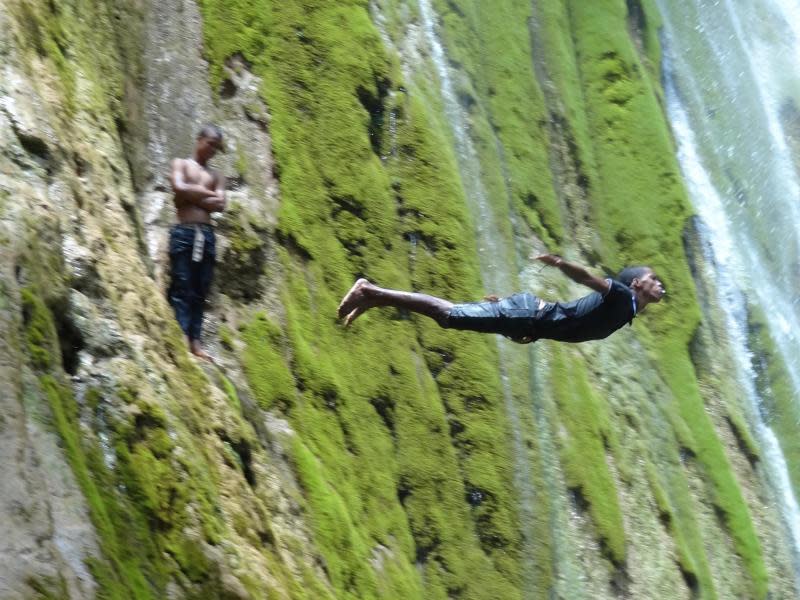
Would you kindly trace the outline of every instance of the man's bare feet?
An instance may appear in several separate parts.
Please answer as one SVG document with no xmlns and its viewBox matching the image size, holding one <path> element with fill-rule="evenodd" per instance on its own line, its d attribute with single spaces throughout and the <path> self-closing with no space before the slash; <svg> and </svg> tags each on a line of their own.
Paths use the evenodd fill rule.
<svg viewBox="0 0 800 600">
<path fill-rule="evenodd" d="M 338 308 L 338 318 L 348 317 L 345 321 L 346 326 L 356 317 L 349 318 L 350 314 L 354 312 L 357 308 L 361 308 L 362 303 L 365 299 L 364 287 L 372 285 L 367 279 L 359 278 L 354 284 L 342 300 Z M 362 308 L 361 312 L 366 309 Z"/>
<path fill-rule="evenodd" d="M 346 316 L 343 323 L 346 328 L 359 316 L 366 311 L 368 307 L 362 306 L 358 306 Z"/>
<path fill-rule="evenodd" d="M 189 343 L 189 348 L 191 353 L 195 356 L 201 359 L 206 360 L 212 363 L 216 364 L 214 358 L 204 350 L 201 345 L 199 340 L 191 340 Z"/>
</svg>

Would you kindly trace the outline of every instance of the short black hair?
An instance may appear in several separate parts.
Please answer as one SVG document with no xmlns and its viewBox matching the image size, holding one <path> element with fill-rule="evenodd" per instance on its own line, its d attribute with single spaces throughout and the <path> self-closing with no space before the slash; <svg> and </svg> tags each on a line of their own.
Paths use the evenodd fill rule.
<svg viewBox="0 0 800 600">
<path fill-rule="evenodd" d="M 633 279 L 641 279 L 653 270 L 646 266 L 631 266 L 625 268 L 616 275 L 615 279 L 628 287 L 631 287 Z"/>
<path fill-rule="evenodd" d="M 207 123 L 198 131 L 197 140 L 204 139 L 213 140 L 217 141 L 216 147 L 219 152 L 226 153 L 226 147 L 223 133 L 220 127 L 212 123 Z"/>
<path fill-rule="evenodd" d="M 205 138 L 212 138 L 222 140 L 224 136 L 222 131 L 220 127 L 215 124 L 209 123 L 203 126 L 199 131 L 197 135 L 198 138 L 204 137 Z"/>
</svg>

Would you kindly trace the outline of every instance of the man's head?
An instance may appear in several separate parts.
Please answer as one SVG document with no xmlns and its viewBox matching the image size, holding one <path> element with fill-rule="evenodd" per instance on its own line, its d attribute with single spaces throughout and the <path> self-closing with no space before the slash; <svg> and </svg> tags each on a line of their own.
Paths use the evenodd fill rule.
<svg viewBox="0 0 800 600">
<path fill-rule="evenodd" d="M 653 302 L 658 302 L 662 299 L 666 292 L 662 283 L 658 277 L 650 267 L 642 266 L 635 266 L 625 268 L 617 275 L 616 279 L 631 289 L 636 295 L 639 302 L 642 307 L 648 303 Z"/>
<path fill-rule="evenodd" d="M 218 151 L 225 152 L 223 133 L 217 125 L 211 124 L 206 124 L 199 130 L 196 141 L 195 153 L 197 157 L 202 163 L 212 158 Z"/>
</svg>

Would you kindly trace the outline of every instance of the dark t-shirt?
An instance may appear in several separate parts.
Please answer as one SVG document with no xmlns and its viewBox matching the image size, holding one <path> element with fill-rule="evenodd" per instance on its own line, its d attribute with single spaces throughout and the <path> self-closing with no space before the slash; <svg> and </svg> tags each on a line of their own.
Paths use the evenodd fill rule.
<svg viewBox="0 0 800 600">
<path fill-rule="evenodd" d="M 540 339 L 544 338 L 567 342 L 580 342 L 605 338 L 618 329 L 631 322 L 635 315 L 635 306 L 631 289 L 618 281 L 609 279 L 611 288 L 604 294 L 595 292 L 573 301 L 548 303 L 537 313 L 535 321 L 535 338 Z"/>
</svg>

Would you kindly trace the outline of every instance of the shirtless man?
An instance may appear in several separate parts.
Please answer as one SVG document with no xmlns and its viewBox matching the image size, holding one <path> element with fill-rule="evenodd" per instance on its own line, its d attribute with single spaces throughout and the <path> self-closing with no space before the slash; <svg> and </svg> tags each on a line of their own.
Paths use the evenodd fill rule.
<svg viewBox="0 0 800 600">
<path fill-rule="evenodd" d="M 596 277 L 581 266 L 569 262 L 556 255 L 546 254 L 535 258 L 559 270 L 572 280 L 593 289 L 593 293 L 569 302 L 547 302 L 529 293 L 520 293 L 495 301 L 458 304 L 428 295 L 381 288 L 364 279 L 359 279 L 339 304 L 338 314 L 346 326 L 370 308 L 384 306 L 406 309 L 433 318 L 441 327 L 504 335 L 518 343 L 527 343 L 542 339 L 551 339 L 567 342 L 580 342 L 605 338 L 628 323 L 649 304 L 659 302 L 665 294 L 664 286 L 650 267 L 628 267 L 613 279 Z"/>
<path fill-rule="evenodd" d="M 193 157 L 186 159 L 175 158 L 171 164 L 170 180 L 173 191 L 178 223 L 170 229 L 169 249 L 171 272 L 171 280 L 168 296 L 178 321 L 186 337 L 189 348 L 194 355 L 207 360 L 212 359 L 202 348 L 200 343 L 204 305 L 211 284 L 216 253 L 214 231 L 211 222 L 211 213 L 224 211 L 226 205 L 224 176 L 207 167 L 208 161 L 219 151 L 224 151 L 222 131 L 215 125 L 206 125 L 198 133 Z"/>
</svg>

